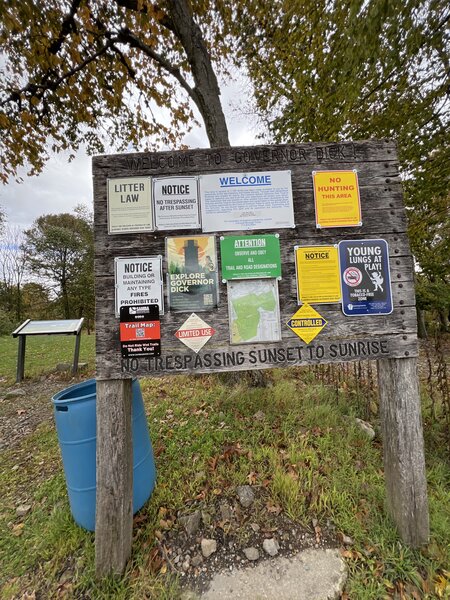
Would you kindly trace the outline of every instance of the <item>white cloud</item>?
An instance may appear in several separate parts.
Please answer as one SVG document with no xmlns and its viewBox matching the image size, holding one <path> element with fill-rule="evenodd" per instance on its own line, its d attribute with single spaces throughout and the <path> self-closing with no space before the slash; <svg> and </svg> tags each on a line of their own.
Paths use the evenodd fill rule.
<svg viewBox="0 0 450 600">
<path fill-rule="evenodd" d="M 8 222 L 24 228 L 29 227 L 36 218 L 44 214 L 54 214 L 72 211 L 80 202 L 92 207 L 92 187 L 91 158 L 83 151 L 79 151 L 72 162 L 68 163 L 68 154 L 52 155 L 41 174 L 33 177 L 27 177 L 25 170 L 20 173 L 24 181 L 20 184 L 12 182 L 5 186 L 0 186 L 0 207 L 5 210 Z M 237 81 L 222 88 L 222 100 L 228 124 L 231 144 L 235 146 L 252 145 L 256 143 L 256 121 L 244 112 L 249 110 L 248 100 L 250 92 L 244 79 L 240 77 Z M 185 144 L 193 148 L 208 147 L 208 141 L 204 128 L 196 127 L 183 139 Z"/>
</svg>

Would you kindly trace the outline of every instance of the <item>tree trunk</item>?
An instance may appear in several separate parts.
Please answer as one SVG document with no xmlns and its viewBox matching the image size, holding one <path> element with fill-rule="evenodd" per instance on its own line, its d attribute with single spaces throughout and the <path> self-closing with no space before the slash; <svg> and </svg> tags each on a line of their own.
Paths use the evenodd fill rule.
<svg viewBox="0 0 450 600">
<path fill-rule="evenodd" d="M 445 309 L 439 309 L 438 314 L 439 314 L 440 328 L 441 332 L 447 333 L 449 330 L 449 319 L 447 313 Z"/>
<path fill-rule="evenodd" d="M 424 310 L 417 307 L 416 308 L 417 317 L 418 329 L 418 337 L 421 339 L 427 339 L 427 331 L 425 319 L 425 312 Z"/>
<path fill-rule="evenodd" d="M 207 48 L 200 29 L 194 20 L 191 7 L 187 0 L 168 0 L 167 6 L 175 34 L 180 41 L 186 53 L 192 72 L 195 84 L 191 97 L 198 108 L 204 121 L 206 130 L 211 147 L 230 146 L 226 122 L 220 100 L 220 90 Z"/>
</svg>

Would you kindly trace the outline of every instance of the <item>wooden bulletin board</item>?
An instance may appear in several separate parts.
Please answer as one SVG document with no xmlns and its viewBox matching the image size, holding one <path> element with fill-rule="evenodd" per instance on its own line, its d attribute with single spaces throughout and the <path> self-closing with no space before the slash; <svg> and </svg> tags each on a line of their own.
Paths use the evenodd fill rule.
<svg viewBox="0 0 450 600">
<path fill-rule="evenodd" d="M 93 160 L 95 226 L 95 250 L 97 377 L 101 379 L 118 379 L 133 376 L 155 376 L 182 373 L 200 373 L 267 368 L 354 360 L 417 357 L 416 318 L 412 259 L 406 234 L 406 219 L 395 144 L 389 140 L 332 144 L 301 144 L 190 150 L 186 151 L 97 156 Z M 202 235 L 202 229 L 121 233 L 108 233 L 108 179 L 124 179 L 128 181 L 166 177 L 232 173 L 255 174 L 271 171 L 291 171 L 291 178 L 295 227 L 265 230 L 216 232 L 206 234 L 216 236 L 219 282 L 218 307 L 205 311 L 174 312 L 168 308 L 166 278 L 168 266 L 166 256 L 166 237 Z M 343 240 L 382 239 L 388 243 L 393 310 L 391 314 L 344 316 L 340 303 L 313 305 L 327 324 L 310 343 L 303 342 L 286 324 L 299 309 L 294 252 L 296 246 L 334 245 Z M 278 283 L 281 341 L 252 344 L 230 344 L 230 327 L 226 284 L 222 282 L 219 243 L 220 235 L 279 234 L 283 278 Z M 152 358 L 144 357 L 122 358 L 119 336 L 119 319 L 115 313 L 115 257 L 152 257 L 162 255 L 163 289 L 165 310 L 161 318 L 161 356 Z M 362 225 L 349 227 L 317 227 L 316 222 L 312 173 L 326 171 L 356 171 L 359 185 Z M 198 353 L 187 347 L 174 335 L 193 312 L 216 331 Z"/>
</svg>

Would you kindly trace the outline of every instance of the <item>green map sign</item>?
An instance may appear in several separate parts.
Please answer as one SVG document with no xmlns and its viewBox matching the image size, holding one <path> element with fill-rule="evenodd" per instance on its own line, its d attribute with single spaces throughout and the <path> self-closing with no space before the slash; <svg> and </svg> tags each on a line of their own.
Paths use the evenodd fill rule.
<svg viewBox="0 0 450 600">
<path fill-rule="evenodd" d="M 222 268 L 222 277 L 223 281 L 235 279 L 274 278 L 281 278 L 281 265 L 279 235 L 269 235 L 226 236 L 220 238 L 220 244 Z"/>
</svg>

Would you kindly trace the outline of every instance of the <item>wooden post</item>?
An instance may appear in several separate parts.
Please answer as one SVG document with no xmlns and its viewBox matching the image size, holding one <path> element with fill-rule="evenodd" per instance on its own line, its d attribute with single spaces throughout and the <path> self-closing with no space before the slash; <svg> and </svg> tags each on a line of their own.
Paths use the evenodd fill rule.
<svg viewBox="0 0 450 600">
<path fill-rule="evenodd" d="M 79 356 L 80 347 L 81 335 L 81 331 L 76 334 L 76 338 L 74 356 L 73 364 L 72 369 L 72 374 L 76 374 L 78 370 Z"/>
<path fill-rule="evenodd" d="M 26 344 L 26 335 L 19 335 L 18 346 L 18 359 L 16 375 L 16 384 L 22 381 L 24 377 L 25 352 Z"/>
<path fill-rule="evenodd" d="M 95 542 L 96 573 L 97 577 L 122 573 L 131 552 L 132 534 L 133 467 L 132 446 L 132 379 L 97 380 L 97 443 L 96 466 L 96 519 Z"/>
<path fill-rule="evenodd" d="M 388 509 L 398 528 L 401 537 L 404 542 L 414 547 L 427 543 L 429 539 L 429 520 L 422 423 L 416 358 L 399 359 L 393 358 L 378 360 L 378 372 L 380 396 L 380 408 L 383 442 L 384 464 Z"/>
</svg>

